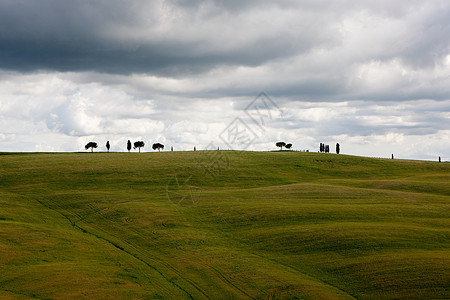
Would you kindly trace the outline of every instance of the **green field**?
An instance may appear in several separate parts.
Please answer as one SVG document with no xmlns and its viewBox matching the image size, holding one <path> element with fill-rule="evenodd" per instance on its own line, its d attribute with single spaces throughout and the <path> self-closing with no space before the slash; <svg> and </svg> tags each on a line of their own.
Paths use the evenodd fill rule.
<svg viewBox="0 0 450 300">
<path fill-rule="evenodd" d="M 329 154 L 290 152 L 267 152 L 198 151 L 190 152 L 128 153 L 0 154 L 0 298 L 42 298 L 223 299 L 450 299 L 450 163 L 378 159 Z"/>
</svg>

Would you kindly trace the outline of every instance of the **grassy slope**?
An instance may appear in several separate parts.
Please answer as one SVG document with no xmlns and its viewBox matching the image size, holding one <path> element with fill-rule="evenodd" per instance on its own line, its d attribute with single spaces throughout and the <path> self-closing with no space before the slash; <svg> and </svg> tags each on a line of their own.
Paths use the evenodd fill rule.
<svg viewBox="0 0 450 300">
<path fill-rule="evenodd" d="M 364 299 L 397 298 L 450 298 L 450 238 L 449 204 L 450 194 L 450 165 L 443 163 L 373 159 L 329 154 L 286 152 L 257 153 L 247 152 L 197 152 L 156 153 L 30 154 L 0 155 L 0 297 L 79 298 L 185 298 L 204 299 L 257 298 L 355 298 Z"/>
</svg>

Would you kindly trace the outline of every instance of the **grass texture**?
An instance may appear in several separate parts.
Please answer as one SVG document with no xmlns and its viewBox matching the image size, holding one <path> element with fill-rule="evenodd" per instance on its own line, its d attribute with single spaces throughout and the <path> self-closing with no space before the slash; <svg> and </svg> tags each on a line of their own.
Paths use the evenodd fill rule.
<svg viewBox="0 0 450 300">
<path fill-rule="evenodd" d="M 0 153 L 0 298 L 24 299 L 29 298 L 64 299 L 92 298 L 101 299 L 123 298 L 132 299 L 450 299 L 450 163 L 378 159 L 319 153 L 273 152 L 197 151 L 193 152 L 130 153 Z"/>
</svg>

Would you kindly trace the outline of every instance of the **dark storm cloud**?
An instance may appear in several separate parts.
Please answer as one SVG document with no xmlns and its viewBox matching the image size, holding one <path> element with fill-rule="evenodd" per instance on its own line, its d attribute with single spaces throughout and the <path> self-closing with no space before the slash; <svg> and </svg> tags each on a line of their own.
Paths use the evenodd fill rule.
<svg viewBox="0 0 450 300">
<path fill-rule="evenodd" d="M 258 33 L 250 39 L 238 42 L 227 40 L 210 40 L 210 36 L 221 35 L 225 29 L 237 34 L 244 30 L 256 30 L 257 28 L 242 28 L 243 24 L 226 24 L 216 32 L 211 32 L 208 23 L 211 16 L 197 13 L 204 1 L 189 2 L 189 6 L 182 1 L 154 2 L 136 1 L 62 1 L 58 0 L 28 1 L 14 1 L 0 2 L 0 68 L 22 71 L 30 71 L 42 69 L 62 71 L 82 71 L 86 70 L 111 73 L 143 73 L 172 75 L 202 72 L 218 65 L 238 65 L 255 66 L 280 57 L 288 57 L 300 51 L 305 46 L 298 46 L 296 41 L 287 36 L 266 35 Z M 221 2 L 219 6 L 205 11 L 221 15 L 220 7 L 238 5 Z M 197 32 L 191 37 L 185 38 L 183 34 Z M 226 51 L 224 45 L 237 44 Z M 159 31 L 159 27 L 169 26 L 166 30 Z M 168 15 L 168 20 L 163 20 L 164 14 Z M 305 39 L 315 39 L 312 34 Z"/>
<path fill-rule="evenodd" d="M 183 78 L 198 76 L 193 84 L 206 81 L 202 76 L 209 79 L 211 71 L 229 69 L 228 76 L 216 77 L 218 82 L 211 82 L 211 86 L 203 89 L 168 91 L 162 93 L 179 93 L 195 97 L 219 97 L 225 95 L 252 95 L 259 90 L 267 90 L 275 96 L 286 96 L 299 99 L 331 101 L 363 99 L 374 100 L 409 100 L 425 98 L 446 99 L 449 89 L 438 77 L 447 78 L 445 71 L 437 75 L 432 73 L 419 76 L 414 72 L 431 72 L 442 65 L 450 50 L 450 7 L 446 1 L 356 1 L 344 0 L 331 2 L 323 0 L 283 1 L 168 0 L 150 1 L 137 0 L 123 1 L 116 0 L 80 1 L 43 0 L 39 1 L 3 0 L 0 4 L 0 68 L 24 72 L 43 70 L 128 74 L 138 73 L 170 78 Z M 241 75 L 232 73 L 240 67 L 262 69 Z M 389 76 L 374 74 L 373 61 L 380 64 L 377 68 Z M 367 74 L 356 81 L 358 71 Z M 405 77 L 400 67 L 411 71 Z"/>
</svg>

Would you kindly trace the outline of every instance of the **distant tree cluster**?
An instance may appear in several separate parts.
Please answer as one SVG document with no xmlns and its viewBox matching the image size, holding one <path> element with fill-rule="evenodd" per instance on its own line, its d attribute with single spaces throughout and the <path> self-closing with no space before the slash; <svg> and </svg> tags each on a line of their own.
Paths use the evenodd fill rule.
<svg viewBox="0 0 450 300">
<path fill-rule="evenodd" d="M 285 142 L 278 142 L 277 141 L 276 146 L 281 148 L 280 151 L 283 150 L 283 146 L 284 147 L 289 150 L 292 148 L 292 144 L 290 143 L 286 144 Z"/>
<path fill-rule="evenodd" d="M 320 143 L 320 146 L 319 151 L 322 153 L 329 153 L 329 145 L 323 144 L 325 143 Z"/>
<path fill-rule="evenodd" d="M 323 143 L 320 143 L 319 150 L 319 152 L 324 153 L 329 153 L 330 151 L 330 146 Z M 340 144 L 338 143 L 336 143 L 336 153 L 339 154 L 340 152 Z"/>
</svg>

